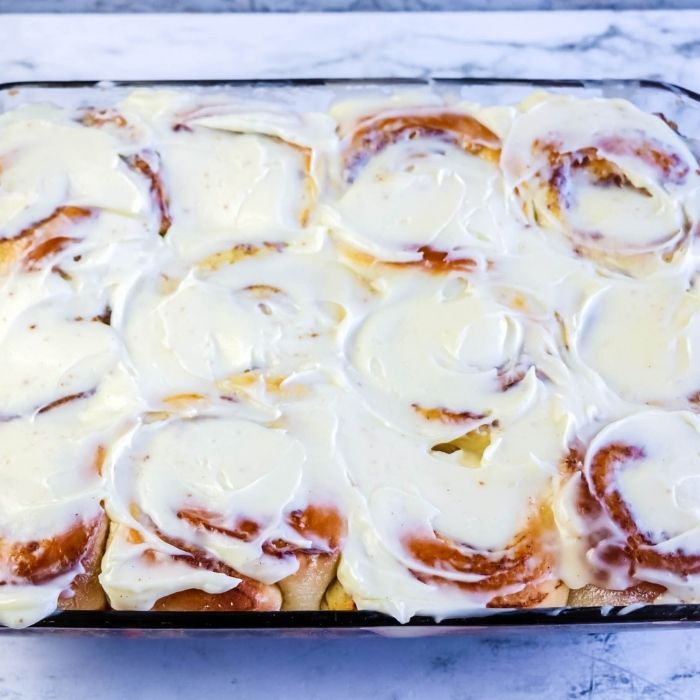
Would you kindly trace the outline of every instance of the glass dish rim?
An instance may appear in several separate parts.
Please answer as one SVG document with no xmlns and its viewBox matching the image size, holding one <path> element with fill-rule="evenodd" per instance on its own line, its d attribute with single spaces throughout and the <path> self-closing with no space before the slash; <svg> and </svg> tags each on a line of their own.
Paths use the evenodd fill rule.
<svg viewBox="0 0 700 700">
<path fill-rule="evenodd" d="M 27 88 L 59 88 L 63 89 L 113 87 L 254 87 L 313 87 L 353 85 L 449 85 L 468 86 L 505 85 L 547 88 L 603 88 L 607 87 L 656 89 L 684 96 L 700 103 L 700 93 L 672 82 L 654 79 L 634 78 L 607 78 L 603 79 L 569 78 L 554 79 L 544 78 L 472 77 L 450 77 L 432 76 L 427 78 L 399 77 L 355 78 L 351 77 L 323 78 L 269 78 L 251 79 L 247 78 L 227 79 L 150 79 L 122 80 L 118 79 L 18 81 L 0 82 L 0 91 Z"/>
</svg>

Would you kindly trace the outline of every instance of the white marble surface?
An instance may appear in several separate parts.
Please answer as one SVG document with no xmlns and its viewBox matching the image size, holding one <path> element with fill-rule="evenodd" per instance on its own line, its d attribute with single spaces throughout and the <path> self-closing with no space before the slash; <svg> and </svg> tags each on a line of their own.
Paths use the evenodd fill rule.
<svg viewBox="0 0 700 700">
<path fill-rule="evenodd" d="M 104 78 L 222 78 L 307 76 L 311 77 L 364 76 L 487 75 L 543 77 L 659 77 L 700 88 L 700 10 L 651 12 L 599 12 L 451 13 L 279 15 L 0 15 L 0 80 Z"/>
<path fill-rule="evenodd" d="M 161 0 L 20 0 L 0 0 L 0 12 L 182 12 L 290 12 L 339 11 L 379 11 L 512 10 L 608 9 L 698 8 L 700 4 L 699 0 L 171 0 L 166 3 Z"/>
<path fill-rule="evenodd" d="M 333 77 L 457 75 L 551 77 L 659 77 L 700 91 L 700 11 L 627 12 L 589 12 L 456 14 L 234 15 L 0 15 L 0 81 L 45 79 L 144 78 Z M 590 635 L 577 631 L 529 631 L 510 637 L 503 634 L 431 639 L 184 639 L 155 640 L 126 638 L 100 639 L 14 634 L 0 635 L 0 699 L 84 697 L 98 698 L 261 697 L 345 698 L 349 696 L 383 698 L 633 698 L 700 698 L 700 629 L 654 629 Z"/>
</svg>

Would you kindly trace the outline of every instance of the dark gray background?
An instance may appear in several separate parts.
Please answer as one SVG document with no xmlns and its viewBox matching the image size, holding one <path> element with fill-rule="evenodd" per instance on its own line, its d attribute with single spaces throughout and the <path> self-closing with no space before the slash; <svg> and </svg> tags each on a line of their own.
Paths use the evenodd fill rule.
<svg viewBox="0 0 700 700">
<path fill-rule="evenodd" d="M 382 0 L 154 0 L 0 0 L 0 12 L 112 12 L 116 11 L 135 12 L 172 12 L 195 11 L 203 12 L 236 11 L 248 12 L 253 11 L 271 12 L 278 11 L 330 11 L 381 10 L 394 11 L 417 10 L 507 10 L 568 9 L 659 9 L 700 8 L 700 0 Z"/>
</svg>

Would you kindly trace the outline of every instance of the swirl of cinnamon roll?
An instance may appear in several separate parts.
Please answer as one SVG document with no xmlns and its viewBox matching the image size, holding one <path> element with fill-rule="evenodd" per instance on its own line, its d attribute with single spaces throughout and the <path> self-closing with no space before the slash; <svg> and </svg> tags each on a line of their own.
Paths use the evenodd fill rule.
<svg viewBox="0 0 700 700">
<path fill-rule="evenodd" d="M 3 371 L 0 380 L 0 405 L 3 419 L 39 412 L 56 401 L 66 397 L 94 393 L 117 364 L 120 354 L 120 343 L 104 315 L 104 300 L 74 294 L 69 284 L 58 277 L 32 274 L 14 276 L 0 283 L 2 306 L 0 313 L 0 351 L 3 355 Z"/>
<path fill-rule="evenodd" d="M 474 257 L 505 249 L 508 230 L 497 164 L 501 139 L 475 114 L 463 107 L 414 106 L 383 110 L 359 117 L 352 124 L 342 125 L 342 191 L 331 207 L 332 228 L 352 249 L 345 255 L 356 262 L 370 263 L 376 260 L 425 268 L 430 271 L 469 270 L 478 263 Z M 349 105 L 338 104 L 335 109 L 340 115 Z"/>
<path fill-rule="evenodd" d="M 159 263 L 145 270 L 114 312 L 114 324 L 123 335 L 129 360 L 147 402 L 155 408 L 182 403 L 213 401 L 235 402 L 245 396 L 261 401 L 267 392 L 279 399 L 295 390 L 288 385 L 308 372 L 334 370 L 330 358 L 345 311 L 336 301 L 340 289 L 353 290 L 353 280 L 342 267 L 334 262 L 308 258 L 302 254 L 253 251 L 236 262 L 212 269 L 183 269 L 177 265 L 163 266 Z"/>
<path fill-rule="evenodd" d="M 144 208 L 143 189 L 120 157 L 124 144 L 113 135 L 101 130 L 87 127 L 75 122 L 70 111 L 42 105 L 21 107 L 0 116 L 0 159 L 3 186 L 0 192 L 0 230 L 6 236 L 14 235 L 40 221 L 44 220 L 61 207 L 102 209 L 125 215 L 135 215 Z"/>
<path fill-rule="evenodd" d="M 698 188 L 697 162 L 681 138 L 659 117 L 645 113 L 624 100 L 582 99 L 558 96 L 528 102 L 515 119 L 503 146 L 501 161 L 507 189 L 514 193 L 528 218 L 541 227 L 562 234 L 576 252 L 614 269 L 633 274 L 642 274 L 667 264 L 678 257 L 686 246 L 689 231 L 697 222 L 697 209 L 693 194 Z"/>
<path fill-rule="evenodd" d="M 0 171 L 2 175 L 2 187 L 0 191 L 0 272 L 8 274 L 20 272 L 49 271 L 71 281 L 80 288 L 91 286 L 90 293 L 96 293 L 113 283 L 124 262 L 119 253 L 126 250 L 128 258 L 139 254 L 138 248 L 153 250 L 155 236 L 162 223 L 162 213 L 152 194 L 155 175 L 144 158 L 132 152 L 137 146 L 131 134 L 97 128 L 93 121 L 76 121 L 73 110 L 34 105 L 16 109 L 0 116 Z M 147 170 L 152 178 L 144 177 L 142 169 Z M 136 158 L 141 170 L 130 161 Z"/>
<path fill-rule="evenodd" d="M 3 486 L 0 496 L 0 621 L 5 624 L 26 626 L 53 612 L 58 606 L 67 607 L 74 596 L 79 595 L 84 606 L 97 608 L 103 603 L 99 594 L 87 601 L 80 586 L 95 575 L 106 529 L 106 519 L 100 505 L 103 494 L 102 468 L 109 431 L 83 406 L 85 402 L 76 398 L 48 407 L 33 418 L 11 418 L 0 421 L 0 441 L 2 445 L 0 476 Z"/>
<path fill-rule="evenodd" d="M 278 246 L 308 242 L 320 232 L 310 219 L 314 202 L 323 184 L 324 174 L 319 152 L 335 140 L 332 120 L 325 115 L 276 110 L 269 105 L 202 98 L 198 101 L 181 93 L 136 91 L 120 104 L 121 113 L 134 122 L 148 124 L 150 135 L 148 139 L 158 157 L 158 183 L 151 189 L 158 200 L 168 202 L 167 236 L 180 254 L 189 259 L 197 259 L 241 243 Z"/>
<path fill-rule="evenodd" d="M 592 402 L 601 400 L 608 390 L 627 402 L 672 408 L 689 408 L 697 405 L 700 398 L 700 302 L 697 290 L 680 278 L 640 281 L 632 280 L 608 280 L 586 299 L 580 312 L 564 321 L 567 337 L 567 356 L 574 371 L 574 381 L 583 382 L 589 389 L 580 393 Z"/>
<path fill-rule="evenodd" d="M 557 519 L 562 530 L 565 555 L 564 577 L 576 588 L 585 583 L 593 583 L 604 588 L 623 591 L 655 587 L 655 597 L 664 591 L 668 600 L 697 601 L 700 595 L 700 425 L 696 415 L 687 412 L 648 411 L 629 416 L 609 425 L 598 433 L 589 445 L 579 471 L 575 472 L 563 490 L 558 507 Z"/>
<path fill-rule="evenodd" d="M 206 605 L 231 609 L 278 609 L 282 601 L 273 584 L 282 581 L 294 588 L 289 579 L 297 573 L 301 562 L 327 557 L 334 567 L 344 534 L 344 522 L 330 495 L 313 501 L 314 452 L 323 441 L 324 420 L 315 423 L 316 445 L 308 449 L 305 436 L 294 427 L 272 428 L 250 421 L 212 415 L 143 424 L 123 441 L 109 465 L 114 494 L 106 506 L 116 527 L 103 561 L 101 581 L 113 607 L 120 609 L 174 609 L 183 604 L 182 595 L 211 596 Z M 317 593 L 319 601 L 325 587 Z"/>
<path fill-rule="evenodd" d="M 342 430 L 338 436 L 338 447 L 357 496 L 349 513 L 349 534 L 339 568 L 338 579 L 360 608 L 378 609 L 404 620 L 427 610 L 440 616 L 454 615 L 474 607 L 522 607 L 553 604 L 566 600 L 566 588 L 559 585 L 557 570 L 556 531 L 546 503 L 558 461 L 563 453 L 566 420 L 552 402 L 540 401 L 537 408 L 511 424 L 508 430 L 492 427 L 488 444 L 478 449 L 473 440 L 438 446 L 431 451 L 423 440 L 387 427 L 356 403 L 340 410 Z"/>
<path fill-rule="evenodd" d="M 399 429 L 435 437 L 455 437 L 483 425 L 519 414 L 533 401 L 537 388 L 536 374 L 524 351 L 524 329 L 517 316 L 475 288 L 463 285 L 419 286 L 412 278 L 410 288 L 395 288 L 393 295 L 365 317 L 350 338 L 347 349 L 350 379 L 359 393 L 377 415 Z"/>
</svg>

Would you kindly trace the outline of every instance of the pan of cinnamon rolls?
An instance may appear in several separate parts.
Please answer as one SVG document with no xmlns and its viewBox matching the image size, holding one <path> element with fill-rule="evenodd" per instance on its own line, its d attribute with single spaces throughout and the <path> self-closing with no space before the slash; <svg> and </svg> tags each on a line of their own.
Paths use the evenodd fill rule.
<svg viewBox="0 0 700 700">
<path fill-rule="evenodd" d="M 294 626 L 295 615 L 322 625 L 489 623 L 512 614 L 562 617 L 574 609 L 588 621 L 623 619 L 608 613 L 675 608 L 688 617 L 700 601 L 700 188 L 698 112 L 690 95 L 667 87 L 546 86 L 461 82 L 359 83 L 15 86 L 0 91 L 0 624 L 15 628 L 68 621 L 79 612 L 99 626 L 158 619 L 175 628 L 183 615 L 189 626 Z"/>
</svg>

